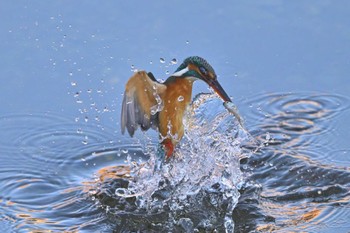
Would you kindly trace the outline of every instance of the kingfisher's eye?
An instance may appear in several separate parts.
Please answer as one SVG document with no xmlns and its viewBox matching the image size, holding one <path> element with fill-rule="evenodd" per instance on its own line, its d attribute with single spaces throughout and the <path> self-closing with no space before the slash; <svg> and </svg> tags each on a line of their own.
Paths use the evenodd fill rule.
<svg viewBox="0 0 350 233">
<path fill-rule="evenodd" d="M 206 68 L 202 67 L 199 67 L 200 72 L 204 75 L 207 75 L 207 71 Z"/>
</svg>

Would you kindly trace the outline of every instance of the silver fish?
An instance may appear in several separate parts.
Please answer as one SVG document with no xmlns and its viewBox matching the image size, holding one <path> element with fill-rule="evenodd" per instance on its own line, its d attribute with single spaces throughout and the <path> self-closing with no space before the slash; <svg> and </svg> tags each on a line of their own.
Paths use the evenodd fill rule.
<svg viewBox="0 0 350 233">
<path fill-rule="evenodd" d="M 233 102 L 232 102 L 227 101 L 223 103 L 224 106 L 230 113 L 234 115 L 237 120 L 242 128 L 245 129 L 244 124 L 243 126 L 243 121 L 238 112 L 238 110 L 236 106 L 235 106 Z"/>
</svg>

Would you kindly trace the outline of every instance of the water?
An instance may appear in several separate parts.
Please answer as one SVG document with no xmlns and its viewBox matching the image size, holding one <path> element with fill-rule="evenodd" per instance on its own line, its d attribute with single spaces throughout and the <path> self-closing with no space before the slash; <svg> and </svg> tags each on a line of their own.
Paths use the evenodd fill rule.
<svg viewBox="0 0 350 233">
<path fill-rule="evenodd" d="M 232 212 L 237 203 L 239 195 L 238 189 L 243 185 L 243 178 L 239 166 L 239 158 L 249 156 L 241 151 L 240 145 L 244 142 L 248 142 L 253 139 L 241 129 L 233 116 L 225 112 L 220 100 L 209 95 L 200 95 L 195 101 L 186 122 L 186 138 L 181 144 L 176 152 L 175 157 L 163 165 L 159 171 L 154 171 L 155 161 L 157 159 L 156 148 L 148 152 L 150 158 L 145 161 L 139 159 L 135 156 L 127 156 L 127 166 L 123 168 L 125 177 L 119 179 L 109 180 L 97 189 L 97 198 L 108 211 L 110 218 L 116 218 L 117 229 L 148 231 L 151 224 L 153 231 L 180 231 L 191 232 L 195 230 L 208 230 L 219 229 L 233 232 Z M 106 199 L 114 202 L 112 206 L 105 202 Z M 145 148 L 151 148 L 152 144 L 145 144 Z M 218 111 L 214 112 L 209 110 L 216 107 Z M 110 183 L 114 184 L 111 191 Z M 214 127 L 207 127 L 208 123 Z M 161 221 L 158 216 L 162 215 Z"/>
<path fill-rule="evenodd" d="M 333 154 L 321 138 L 334 133 L 332 124 L 340 114 L 349 108 L 348 99 L 340 95 L 300 93 L 280 93 L 253 97 L 245 103 L 252 106 L 252 114 L 247 115 L 258 124 L 249 126 L 250 135 L 240 128 L 238 121 L 226 111 L 220 100 L 210 95 L 201 95 L 197 97 L 186 120 L 187 133 L 174 158 L 164 165 L 161 172 L 154 173 L 153 168 L 156 140 L 148 136 L 128 142 L 125 137 L 115 140 L 115 133 L 107 128 L 83 124 L 61 117 L 47 114 L 25 115 L 8 115 L 1 118 L 1 150 L 3 155 L 0 169 L 2 174 L 1 187 L 1 227 L 8 232 L 15 231 L 21 232 L 48 229 L 55 231 L 69 230 L 110 232 L 115 231 L 131 231 L 139 229 L 147 232 L 168 231 L 179 231 L 186 232 L 215 230 L 231 232 L 234 227 L 234 232 L 263 231 L 327 231 L 333 229 L 346 229 L 349 213 L 349 194 L 350 174 L 347 162 L 347 150 L 336 150 Z M 81 143 L 88 137 L 88 144 Z M 76 128 L 84 128 L 82 132 Z"/>
<path fill-rule="evenodd" d="M 247 180 L 247 187 L 243 189 L 240 201 L 235 210 L 234 216 L 238 219 L 242 218 L 237 227 L 243 231 L 253 230 L 287 232 L 293 231 L 322 232 L 331 232 L 336 229 L 345 232 L 349 227 L 346 222 L 350 214 L 349 207 L 350 174 L 346 154 L 342 154 L 333 149 L 331 140 L 335 138 L 334 126 L 338 115 L 349 108 L 349 100 L 343 96 L 320 93 L 278 93 L 264 96 L 258 96 L 246 102 L 256 114 L 249 115 L 256 124 L 250 127 L 252 135 L 264 145 L 262 149 L 241 162 L 243 170 L 250 174 Z"/>
<path fill-rule="evenodd" d="M 234 228 L 234 232 L 350 232 L 349 191 L 349 121 L 350 65 L 348 1 L 260 1 L 255 0 L 217 3 L 213 1 L 202 4 L 187 1 L 173 2 L 155 1 L 144 3 L 90 1 L 86 2 L 2 1 L 0 9 L 0 69 L 0 232 L 78 231 L 83 232 L 126 232 L 142 228 L 146 232 L 158 232 L 170 229 L 181 232 L 230 231 Z M 241 130 L 234 119 L 216 98 L 205 99 L 187 119 L 188 133 L 177 150 L 179 156 L 166 164 L 160 174 L 151 174 L 152 160 L 159 141 L 154 131 L 136 133 L 134 139 L 120 134 L 120 112 L 125 84 L 135 69 L 151 71 L 158 80 L 165 80 L 187 56 L 199 55 L 206 58 L 215 69 L 218 79 L 237 107 L 247 132 Z M 202 82 L 195 82 L 193 96 L 208 89 L 207 85 Z M 223 160 L 229 163 L 222 166 L 213 166 L 214 162 L 221 164 Z"/>
</svg>

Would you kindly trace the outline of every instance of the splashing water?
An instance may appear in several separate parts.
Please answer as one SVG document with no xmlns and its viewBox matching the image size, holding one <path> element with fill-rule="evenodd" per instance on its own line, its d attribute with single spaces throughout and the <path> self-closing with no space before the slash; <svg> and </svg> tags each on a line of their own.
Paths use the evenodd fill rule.
<svg viewBox="0 0 350 233">
<path fill-rule="evenodd" d="M 127 160 L 130 167 L 130 179 L 119 182 L 112 196 L 118 204 L 113 208 L 108 208 L 110 213 L 119 220 L 124 227 L 128 226 L 128 230 L 144 230 L 149 229 L 150 221 L 152 230 L 163 231 L 174 231 L 191 232 L 198 230 L 211 231 L 215 229 L 220 231 L 233 232 L 234 224 L 232 217 L 232 212 L 238 201 L 240 188 L 244 180 L 240 168 L 239 159 L 249 156 L 241 150 L 241 144 L 252 139 L 250 135 L 243 130 L 238 122 L 223 106 L 222 101 L 209 94 L 203 94 L 196 97 L 190 108 L 184 121 L 186 134 L 181 143 L 176 150 L 175 154 L 170 160 L 163 164 L 161 170 L 154 172 L 154 165 L 156 161 L 156 150 L 150 153 L 150 160 L 146 163 L 135 162 L 129 155 Z M 141 215 L 143 220 L 139 220 Z"/>
</svg>

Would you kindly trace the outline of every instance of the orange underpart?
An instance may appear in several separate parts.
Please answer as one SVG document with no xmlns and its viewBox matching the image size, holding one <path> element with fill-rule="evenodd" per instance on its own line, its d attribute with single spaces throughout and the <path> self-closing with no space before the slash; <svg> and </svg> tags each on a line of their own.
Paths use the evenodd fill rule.
<svg viewBox="0 0 350 233">
<path fill-rule="evenodd" d="M 162 143 L 163 147 L 164 145 L 165 154 L 166 152 L 166 157 L 169 158 L 172 156 L 174 150 L 174 146 L 170 139 L 165 139 Z"/>
</svg>

